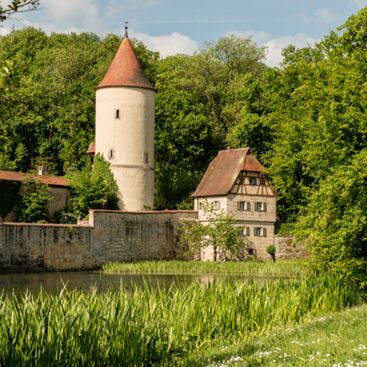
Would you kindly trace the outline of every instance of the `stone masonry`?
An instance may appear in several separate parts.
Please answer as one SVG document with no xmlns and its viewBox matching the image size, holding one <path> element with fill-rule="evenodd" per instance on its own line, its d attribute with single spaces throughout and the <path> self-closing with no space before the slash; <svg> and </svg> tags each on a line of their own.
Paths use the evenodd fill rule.
<svg viewBox="0 0 367 367">
<path fill-rule="evenodd" d="M 28 224 L 20 223 L 0 223 L 0 270 L 70 270 L 95 269 L 105 263 L 114 261 L 165 260 L 180 258 L 182 254 L 178 240 L 179 223 L 182 221 L 195 219 L 197 215 L 195 211 L 169 211 L 131 212 L 99 210 L 90 211 L 90 216 L 88 224 L 82 225 Z"/>
</svg>

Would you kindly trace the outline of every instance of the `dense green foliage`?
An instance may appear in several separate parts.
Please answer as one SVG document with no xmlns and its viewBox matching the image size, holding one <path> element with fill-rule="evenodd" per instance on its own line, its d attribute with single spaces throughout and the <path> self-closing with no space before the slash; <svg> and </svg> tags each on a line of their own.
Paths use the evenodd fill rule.
<svg viewBox="0 0 367 367">
<path fill-rule="evenodd" d="M 120 42 L 116 35 L 107 35 L 102 41 L 93 33 L 69 34 L 52 34 L 48 37 L 43 31 L 32 28 L 26 28 L 0 38 L 0 91 L 0 169 L 27 171 L 41 164 L 45 166 L 50 174 L 62 175 L 71 170 L 84 168 L 87 147 L 94 139 L 95 89 L 106 71 Z M 149 51 L 141 44 L 137 44 L 137 49 L 148 74 L 154 76 L 151 65 L 158 55 Z"/>
<path fill-rule="evenodd" d="M 50 191 L 47 185 L 42 183 L 35 179 L 31 178 L 22 181 L 22 191 L 16 206 L 16 212 L 17 220 L 21 222 L 46 222 L 49 218 L 48 204 L 51 197 Z"/>
<path fill-rule="evenodd" d="M 358 283 L 363 288 L 367 289 L 367 247 L 366 243 L 367 239 L 367 150 L 365 149 L 354 155 L 353 160 L 348 164 L 339 167 L 326 179 L 320 184 L 320 189 L 313 194 L 303 216 L 302 215 L 297 225 L 300 238 L 304 239 L 311 250 L 319 266 L 325 270 L 347 275 L 351 281 Z"/>
<path fill-rule="evenodd" d="M 88 213 L 89 209 L 118 209 L 118 187 L 113 175 L 109 167 L 109 164 L 101 155 L 97 154 L 94 159 L 92 167 L 88 166 L 81 171 L 73 172 L 70 176 L 70 183 L 72 198 L 72 211 L 76 219 L 77 218 L 84 218 Z"/>
<path fill-rule="evenodd" d="M 212 283 L 208 288 L 196 283 L 186 288 L 172 288 L 168 290 L 133 289 L 130 293 L 123 290 L 101 294 L 63 291 L 58 295 L 42 293 L 37 296 L 26 295 L 19 297 L 14 294 L 0 297 L 0 366 L 121 366 L 121 361 L 127 366 L 161 365 L 163 361 L 188 354 L 194 349 L 222 338 L 229 340 L 254 336 L 278 326 L 288 326 L 357 303 L 360 298 L 336 278 L 310 277 L 306 279 L 220 283 Z"/>
</svg>

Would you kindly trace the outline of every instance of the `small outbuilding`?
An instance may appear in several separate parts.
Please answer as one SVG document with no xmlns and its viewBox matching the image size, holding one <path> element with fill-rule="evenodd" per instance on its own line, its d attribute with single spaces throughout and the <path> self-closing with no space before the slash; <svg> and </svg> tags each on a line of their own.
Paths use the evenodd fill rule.
<svg viewBox="0 0 367 367">
<path fill-rule="evenodd" d="M 70 204 L 70 196 L 69 181 L 63 177 L 43 175 L 42 174 L 36 175 L 20 172 L 6 171 L 2 170 L 0 173 L 0 191 L 1 189 L 0 200 L 1 207 L 0 216 L 0 220 L 7 221 L 15 221 L 16 217 L 15 206 L 19 196 L 25 193 L 26 189 L 26 183 L 30 181 L 37 181 L 48 186 L 50 193 L 50 200 L 48 201 L 47 208 L 49 214 L 52 215 L 56 212 L 64 208 L 69 208 Z"/>
</svg>

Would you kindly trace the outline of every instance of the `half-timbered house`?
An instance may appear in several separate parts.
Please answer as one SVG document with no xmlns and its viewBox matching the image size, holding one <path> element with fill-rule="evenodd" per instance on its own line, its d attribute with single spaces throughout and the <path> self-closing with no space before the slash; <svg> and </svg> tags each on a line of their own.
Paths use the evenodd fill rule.
<svg viewBox="0 0 367 367">
<path fill-rule="evenodd" d="M 230 149 L 219 151 L 216 157 L 209 165 L 201 181 L 193 195 L 195 209 L 198 213 L 198 221 L 204 224 L 208 221 L 205 205 L 207 202 L 213 212 L 223 211 L 232 215 L 237 225 L 243 226 L 243 235 L 247 237 L 246 241 L 258 258 L 267 258 L 266 247 L 274 242 L 274 228 L 276 220 L 276 200 L 275 193 L 265 169 L 252 153 L 250 148 L 241 148 L 239 149 Z M 201 253 L 201 260 L 214 260 L 214 251 L 210 248 L 204 248 Z"/>
</svg>

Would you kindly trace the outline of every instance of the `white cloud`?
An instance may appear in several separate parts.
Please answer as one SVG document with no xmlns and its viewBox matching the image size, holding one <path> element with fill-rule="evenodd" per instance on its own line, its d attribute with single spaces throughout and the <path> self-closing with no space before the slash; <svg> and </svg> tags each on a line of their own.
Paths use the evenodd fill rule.
<svg viewBox="0 0 367 367">
<path fill-rule="evenodd" d="M 299 48 L 314 45 L 317 41 L 314 39 L 303 34 L 298 34 L 294 35 L 290 35 L 278 38 L 270 39 L 262 45 L 267 46 L 266 57 L 266 64 L 270 66 L 275 66 L 279 65 L 282 61 L 282 57 L 281 53 L 284 48 L 292 44 Z"/>
<path fill-rule="evenodd" d="M 367 5 L 367 0 L 349 0 L 349 3 L 354 6 L 358 8 L 361 8 Z"/>
<path fill-rule="evenodd" d="M 97 31 L 101 30 L 102 26 L 100 18 L 102 18 L 98 8 L 96 0 L 66 0 L 62 1 L 48 0 L 42 0 L 42 9 L 39 14 L 40 15 L 36 20 L 38 24 L 47 31 L 62 31 L 69 30 L 72 28 L 79 30 L 95 29 Z M 47 18 L 47 24 L 45 21 Z"/>
<path fill-rule="evenodd" d="M 10 33 L 12 29 L 11 25 L 10 27 L 7 23 L 3 24 L 0 24 L 0 36 L 2 36 L 6 35 Z"/>
<path fill-rule="evenodd" d="M 129 7 L 134 8 L 144 8 L 148 7 L 159 6 L 166 2 L 166 0 L 128 0 L 128 3 Z"/>
<path fill-rule="evenodd" d="M 281 37 L 276 38 L 266 32 L 250 31 L 246 31 L 242 32 L 238 31 L 232 31 L 234 32 L 227 33 L 226 36 L 233 34 L 239 37 L 249 37 L 259 46 L 266 46 L 265 63 L 270 66 L 277 66 L 281 63 L 283 58 L 281 54 L 282 50 L 288 46 L 292 44 L 299 48 L 313 45 L 318 41 L 313 38 L 307 36 L 303 34 L 288 35 Z"/>
<path fill-rule="evenodd" d="M 336 18 L 335 16 L 329 9 L 325 8 L 320 8 L 322 9 L 318 9 L 315 15 L 316 15 L 317 19 L 324 23 L 327 23 L 334 20 Z"/>
<path fill-rule="evenodd" d="M 325 23 L 329 23 L 337 19 L 337 16 L 330 10 L 326 8 L 319 8 L 314 14 L 310 15 L 303 12 L 296 14 L 296 17 L 300 19 L 303 23 L 310 25 L 315 24 Z M 355 0 L 358 1 L 360 0 Z"/>
<path fill-rule="evenodd" d="M 180 33 L 174 32 L 169 35 L 164 35 L 154 36 L 144 33 L 135 33 L 134 31 L 130 31 L 131 36 L 138 39 L 144 43 L 148 48 L 154 51 L 158 51 L 162 57 L 178 54 L 192 54 L 198 51 L 199 46 L 197 42 L 189 37 Z"/>
</svg>

